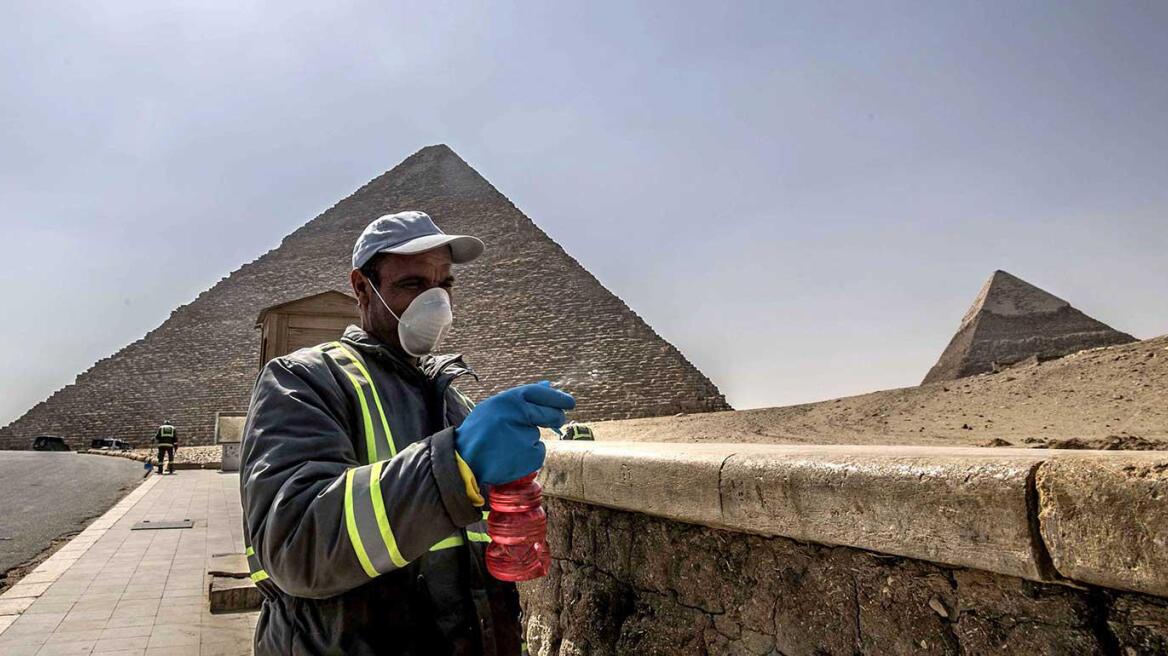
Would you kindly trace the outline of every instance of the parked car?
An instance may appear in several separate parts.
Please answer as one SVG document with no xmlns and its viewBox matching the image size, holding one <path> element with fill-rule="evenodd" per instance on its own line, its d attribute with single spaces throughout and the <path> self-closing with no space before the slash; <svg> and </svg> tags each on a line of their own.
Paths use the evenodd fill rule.
<svg viewBox="0 0 1168 656">
<path fill-rule="evenodd" d="M 95 449 L 114 450 L 124 451 L 133 449 L 131 444 L 124 440 L 115 438 L 96 438 L 91 441 L 91 448 Z"/>
<path fill-rule="evenodd" d="M 33 442 L 32 449 L 38 451 L 70 451 L 71 449 L 62 437 L 54 436 L 37 436 Z"/>
</svg>

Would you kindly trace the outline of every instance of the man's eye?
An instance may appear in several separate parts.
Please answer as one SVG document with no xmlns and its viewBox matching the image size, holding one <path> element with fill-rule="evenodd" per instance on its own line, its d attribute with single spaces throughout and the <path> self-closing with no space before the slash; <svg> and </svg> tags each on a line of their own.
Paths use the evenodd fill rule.
<svg viewBox="0 0 1168 656">
<path fill-rule="evenodd" d="M 419 287 L 419 283 L 416 281 L 405 281 L 399 282 L 396 286 L 403 289 L 415 289 Z"/>
</svg>

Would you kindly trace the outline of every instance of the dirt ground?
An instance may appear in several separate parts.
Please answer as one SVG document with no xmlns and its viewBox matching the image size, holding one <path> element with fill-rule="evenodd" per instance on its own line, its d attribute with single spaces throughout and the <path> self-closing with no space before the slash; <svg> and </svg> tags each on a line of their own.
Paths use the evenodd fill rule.
<svg viewBox="0 0 1168 656">
<path fill-rule="evenodd" d="M 597 440 L 841 444 L 899 444 L 1009 446 L 1058 448 L 1145 449 L 1168 449 L 1168 335 L 1140 342 L 1080 352 L 1057 360 L 1017 367 L 993 374 L 795 406 L 593 423 Z"/>
</svg>

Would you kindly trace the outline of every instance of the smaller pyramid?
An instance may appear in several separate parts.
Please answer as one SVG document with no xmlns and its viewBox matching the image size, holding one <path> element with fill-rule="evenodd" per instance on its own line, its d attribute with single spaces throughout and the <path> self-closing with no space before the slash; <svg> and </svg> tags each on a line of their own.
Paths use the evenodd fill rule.
<svg viewBox="0 0 1168 656">
<path fill-rule="evenodd" d="M 1032 358 L 1042 361 L 1056 358 L 1086 349 L 1132 342 L 1136 339 L 1082 313 L 1067 302 L 1004 271 L 998 270 L 992 274 L 963 318 L 958 331 L 921 384 L 956 379 L 997 370 L 1001 367 Z"/>
</svg>

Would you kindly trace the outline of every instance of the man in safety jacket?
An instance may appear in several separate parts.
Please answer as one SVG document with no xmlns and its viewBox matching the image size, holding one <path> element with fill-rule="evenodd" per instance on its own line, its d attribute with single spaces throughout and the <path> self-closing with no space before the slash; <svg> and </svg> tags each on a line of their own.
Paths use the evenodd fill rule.
<svg viewBox="0 0 1168 656">
<path fill-rule="evenodd" d="M 544 453 L 537 426 L 559 427 L 575 400 L 545 383 L 512 388 L 475 406 L 451 384 L 462 375 L 474 375 L 458 355 L 434 356 L 432 352 L 450 325 L 451 264 L 471 261 L 484 250 L 481 240 L 443 233 L 422 212 L 405 212 L 376 219 L 355 244 L 350 282 L 358 300 L 362 327 L 350 326 L 339 340 L 274 359 L 265 365 L 255 386 L 244 434 L 241 477 L 245 543 L 251 575 L 265 598 L 255 636 L 255 654 L 320 654 L 515 655 L 521 652 L 518 598 L 514 585 L 493 579 L 484 566 L 487 509 L 480 486 L 510 482 L 542 467 Z"/>
<path fill-rule="evenodd" d="M 159 427 L 154 438 L 157 448 L 158 474 L 164 474 L 164 459 L 169 460 L 169 472 L 174 474 L 174 457 L 177 446 L 177 433 L 175 428 L 169 420 L 164 420 L 163 424 Z"/>
</svg>

